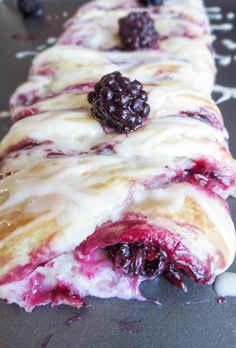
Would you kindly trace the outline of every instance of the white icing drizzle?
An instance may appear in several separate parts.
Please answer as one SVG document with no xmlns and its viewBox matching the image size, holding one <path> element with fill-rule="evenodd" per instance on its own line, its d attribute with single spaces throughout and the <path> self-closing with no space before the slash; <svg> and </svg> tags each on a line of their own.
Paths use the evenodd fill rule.
<svg viewBox="0 0 236 348">
<path fill-rule="evenodd" d="M 233 28 L 233 24 L 231 23 L 224 23 L 220 24 L 212 24 L 211 27 L 212 31 L 231 31 Z"/>
<path fill-rule="evenodd" d="M 219 6 L 215 6 L 213 7 L 206 7 L 207 12 L 218 13 L 222 11 L 220 7 Z"/>
<path fill-rule="evenodd" d="M 46 41 L 48 45 L 52 45 L 56 43 L 55 42 L 57 41 L 57 38 L 55 37 L 49 37 Z"/>
<path fill-rule="evenodd" d="M 214 285 L 214 289 L 218 297 L 225 297 L 227 296 L 236 297 L 236 273 L 230 272 L 225 272 L 217 277 L 215 282 Z"/>
<path fill-rule="evenodd" d="M 231 64 L 232 60 L 232 57 L 229 55 L 223 55 L 215 54 L 215 59 L 218 60 L 219 64 L 223 66 L 227 66 Z"/>
<path fill-rule="evenodd" d="M 232 50 L 236 50 L 236 41 L 234 41 L 230 39 L 224 39 L 223 38 L 222 43 L 227 49 Z"/>
<path fill-rule="evenodd" d="M 26 57 L 33 56 L 37 56 L 38 54 L 38 52 L 40 52 L 46 49 L 48 45 L 49 46 L 54 45 L 57 40 L 57 38 L 53 37 L 49 37 L 46 41 L 46 43 L 38 46 L 36 47 L 36 51 L 27 51 L 17 52 L 15 56 L 17 60 L 18 59 L 22 59 Z"/>
<path fill-rule="evenodd" d="M 47 48 L 47 45 L 45 44 L 43 44 L 36 47 L 37 52 L 38 51 L 42 51 Z"/>
<path fill-rule="evenodd" d="M 195 301 L 188 301 L 187 300 L 186 305 L 196 305 L 203 304 L 211 301 L 209 300 L 211 299 L 201 299 L 203 300 Z"/>
<path fill-rule="evenodd" d="M 32 51 L 23 51 L 21 52 L 17 52 L 15 56 L 17 58 L 15 59 L 20 59 L 30 56 L 35 56 L 39 53 L 38 52 Z"/>
<path fill-rule="evenodd" d="M 212 43 L 214 43 L 217 39 L 217 35 L 215 35 L 211 34 L 210 38 Z"/>
<path fill-rule="evenodd" d="M 235 13 L 233 12 L 229 12 L 226 16 L 227 19 L 229 20 L 233 20 L 235 17 Z"/>
<path fill-rule="evenodd" d="M 47 20 L 51 21 L 52 19 L 52 17 L 49 13 L 46 17 Z"/>
<path fill-rule="evenodd" d="M 208 16 L 210 20 L 222 20 L 223 19 L 223 15 L 220 13 L 209 13 Z"/>
<path fill-rule="evenodd" d="M 217 102 L 215 103 L 220 104 L 231 99 L 231 98 L 236 99 L 236 87 L 228 87 L 219 85 L 215 85 L 213 88 L 213 92 L 220 93 L 221 95 L 221 96 L 217 101 Z"/>
<path fill-rule="evenodd" d="M 10 115 L 9 111 L 3 110 L 5 111 L 1 111 L 0 114 L 0 118 L 5 118 L 10 117 Z"/>
</svg>

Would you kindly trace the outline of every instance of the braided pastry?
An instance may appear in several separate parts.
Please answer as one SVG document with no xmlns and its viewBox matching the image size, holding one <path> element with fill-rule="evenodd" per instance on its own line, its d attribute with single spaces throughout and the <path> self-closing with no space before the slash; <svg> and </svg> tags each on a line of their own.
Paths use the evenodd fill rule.
<svg viewBox="0 0 236 348">
<path fill-rule="evenodd" d="M 228 148 L 227 135 L 221 113 L 211 97 L 216 71 L 210 47 L 210 33 L 208 20 L 201 0 L 167 0 L 160 6 L 145 7 L 145 1 L 97 0 L 85 5 L 66 23 L 64 32 L 55 46 L 38 55 L 33 61 L 28 81 L 18 88 L 10 100 L 10 108 L 13 125 L 1 143 L 0 220 L 0 297 L 9 302 L 17 303 L 28 311 L 41 304 L 68 304 L 77 307 L 83 305 L 83 297 L 89 295 L 103 298 L 144 299 L 139 289 L 140 281 L 162 275 L 178 287 L 186 290 L 181 274 L 185 273 L 196 283 L 209 284 L 233 262 L 235 251 L 235 232 L 225 198 L 236 195 L 236 164 Z M 154 35 L 149 41 L 148 35 Z"/>
</svg>

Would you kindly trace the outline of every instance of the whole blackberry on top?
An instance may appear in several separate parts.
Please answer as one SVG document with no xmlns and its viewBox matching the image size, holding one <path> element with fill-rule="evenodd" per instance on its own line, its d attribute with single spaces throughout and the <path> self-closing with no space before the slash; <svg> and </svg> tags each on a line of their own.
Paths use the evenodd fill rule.
<svg viewBox="0 0 236 348">
<path fill-rule="evenodd" d="M 130 133 L 140 127 L 143 121 L 150 113 L 150 107 L 147 103 L 147 93 L 142 89 L 143 85 L 136 80 L 131 82 L 128 78 L 122 76 L 120 72 L 114 72 L 104 76 L 95 86 L 94 90 L 88 94 L 88 100 L 91 105 L 92 103 L 92 114 L 103 126 L 107 126 L 115 131 L 123 133 Z"/>
<path fill-rule="evenodd" d="M 126 17 L 121 18 L 119 21 L 119 33 L 120 39 L 123 45 L 126 49 L 133 50 L 137 50 L 147 48 L 153 48 L 157 47 L 158 39 L 158 34 L 155 28 L 153 19 L 150 17 L 149 13 L 145 11 L 146 12 L 133 12 L 129 13 Z"/>
<path fill-rule="evenodd" d="M 141 4 L 145 5 L 146 6 L 159 6 L 163 4 L 164 0 L 139 0 Z"/>
<path fill-rule="evenodd" d="M 40 15 L 42 14 L 42 10 L 41 1 L 39 0 L 18 0 L 18 7 L 21 12 L 25 15 L 29 16 L 30 15 Z"/>
</svg>

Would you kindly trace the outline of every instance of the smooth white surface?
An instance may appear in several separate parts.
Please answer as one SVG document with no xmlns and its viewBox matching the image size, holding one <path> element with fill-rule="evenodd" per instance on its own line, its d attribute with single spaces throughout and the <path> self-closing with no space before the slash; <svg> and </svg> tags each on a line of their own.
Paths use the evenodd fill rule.
<svg viewBox="0 0 236 348">
<path fill-rule="evenodd" d="M 236 297 L 236 273 L 230 272 L 225 272 L 217 277 L 215 282 L 214 285 L 214 289 L 218 296 L 221 297 L 231 296 L 232 297 Z"/>
</svg>

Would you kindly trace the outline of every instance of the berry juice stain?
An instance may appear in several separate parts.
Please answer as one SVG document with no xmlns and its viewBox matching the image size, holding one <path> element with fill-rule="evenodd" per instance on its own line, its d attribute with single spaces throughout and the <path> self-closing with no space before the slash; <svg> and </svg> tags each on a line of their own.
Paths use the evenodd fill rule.
<svg viewBox="0 0 236 348">
<path fill-rule="evenodd" d="M 32 34 L 26 34 L 14 33 L 10 35 L 11 39 L 19 41 L 33 41 L 35 40 L 35 36 Z"/>
<path fill-rule="evenodd" d="M 122 332 L 138 332 L 140 329 L 140 327 L 143 322 L 143 320 L 141 319 L 137 320 L 131 319 L 126 319 L 118 320 L 116 319 L 113 321 L 117 323 L 119 327 Z"/>
<path fill-rule="evenodd" d="M 226 301 L 227 300 L 223 297 L 219 297 L 218 299 L 217 297 L 217 303 L 220 304 L 224 304 Z"/>
<path fill-rule="evenodd" d="M 53 334 L 48 335 L 46 338 L 45 338 L 43 342 L 40 346 L 40 348 L 47 348 L 50 343 L 53 336 Z"/>
<path fill-rule="evenodd" d="M 70 327 L 76 322 L 79 320 L 83 319 L 82 318 L 85 314 L 87 310 L 88 306 L 83 306 L 85 307 L 80 308 L 73 316 L 67 319 L 64 323 L 65 326 Z"/>
</svg>

